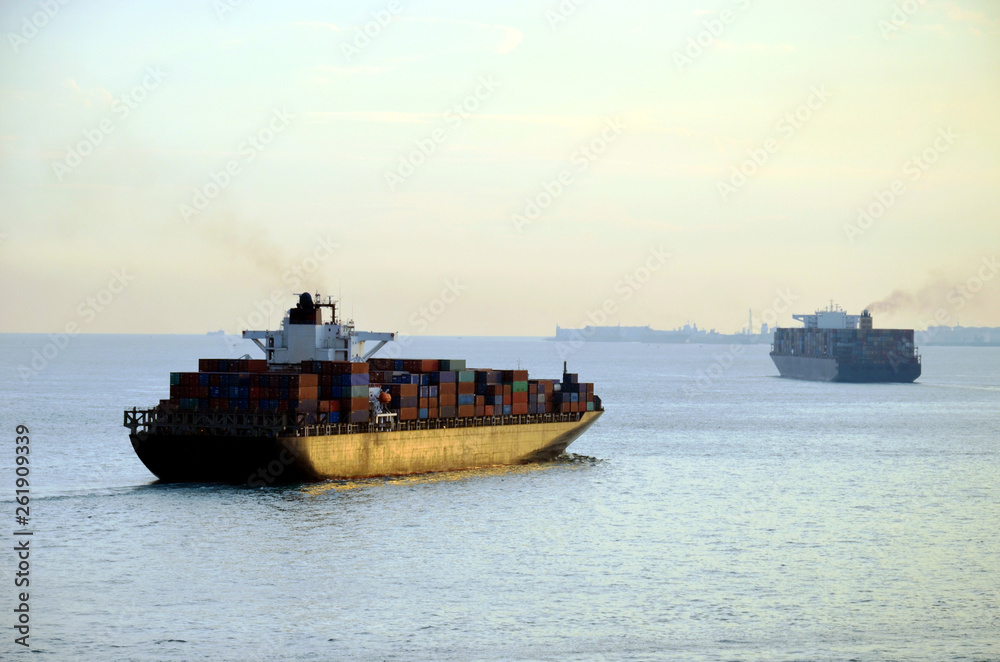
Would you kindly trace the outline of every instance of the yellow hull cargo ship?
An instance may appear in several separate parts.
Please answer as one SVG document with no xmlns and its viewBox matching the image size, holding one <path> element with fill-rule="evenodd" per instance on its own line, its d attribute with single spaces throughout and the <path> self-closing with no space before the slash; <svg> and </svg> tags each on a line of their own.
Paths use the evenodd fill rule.
<svg viewBox="0 0 1000 662">
<path fill-rule="evenodd" d="M 527 371 L 468 369 L 462 360 L 388 359 L 372 357 L 394 334 L 360 332 L 338 320 L 334 302 L 316 303 L 309 294 L 303 294 L 278 331 L 244 331 L 265 353 L 266 359 L 201 359 L 198 373 L 171 373 L 170 397 L 152 409 L 126 409 L 124 419 L 136 454 L 150 471 L 164 481 L 247 483 L 253 485 L 287 482 L 413 474 L 545 461 L 557 457 L 601 416 L 603 409 L 590 384 L 565 371 L 561 380 L 528 380 Z M 330 307 L 332 322 L 322 323 L 322 308 Z M 365 353 L 364 341 L 376 341 L 378 345 Z"/>
</svg>

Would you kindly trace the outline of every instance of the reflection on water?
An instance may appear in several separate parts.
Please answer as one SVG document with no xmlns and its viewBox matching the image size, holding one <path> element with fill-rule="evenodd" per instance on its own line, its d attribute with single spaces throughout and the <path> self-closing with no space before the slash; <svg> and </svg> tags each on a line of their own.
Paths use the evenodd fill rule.
<svg viewBox="0 0 1000 662">
<path fill-rule="evenodd" d="M 392 476 L 350 480 L 333 480 L 302 486 L 301 491 L 306 494 L 317 496 L 329 491 L 343 491 L 386 486 L 411 486 L 489 478 L 502 478 L 506 476 L 521 475 L 561 468 L 594 465 L 602 461 L 600 459 L 569 453 L 565 453 L 549 461 L 519 465 L 508 465 L 444 472 L 438 472 L 414 475 Z"/>
</svg>

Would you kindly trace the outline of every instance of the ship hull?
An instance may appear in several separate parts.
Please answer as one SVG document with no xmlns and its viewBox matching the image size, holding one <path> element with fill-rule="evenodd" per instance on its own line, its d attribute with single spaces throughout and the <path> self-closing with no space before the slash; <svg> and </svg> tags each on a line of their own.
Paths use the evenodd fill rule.
<svg viewBox="0 0 1000 662">
<path fill-rule="evenodd" d="M 326 435 L 265 438 L 213 435 L 174 435 L 142 432 L 130 435 L 135 453 L 153 474 L 166 482 L 217 482 L 262 485 L 280 482 L 295 482 L 415 474 L 537 462 L 555 458 L 592 425 L 603 412 L 584 412 L 579 421 L 500 425 Z"/>
<path fill-rule="evenodd" d="M 777 368 L 781 377 L 805 380 L 857 383 L 911 383 L 921 375 L 921 365 L 917 363 L 859 365 L 855 364 L 840 364 L 836 359 L 781 355 L 772 353 L 771 357 Z"/>
</svg>

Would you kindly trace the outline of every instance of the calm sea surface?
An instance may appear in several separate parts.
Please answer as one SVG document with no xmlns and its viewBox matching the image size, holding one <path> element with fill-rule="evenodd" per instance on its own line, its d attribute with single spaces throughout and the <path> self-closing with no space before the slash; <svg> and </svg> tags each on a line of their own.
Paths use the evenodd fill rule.
<svg viewBox="0 0 1000 662">
<path fill-rule="evenodd" d="M 0 335 L 0 536 L 0 659 L 67 660 L 1000 660 L 1000 349 L 925 347 L 923 376 L 913 385 L 854 385 L 780 380 L 762 344 L 732 356 L 727 346 L 591 344 L 569 356 L 570 370 L 595 384 L 608 412 L 570 449 L 574 455 L 546 465 L 397 479 L 260 488 L 157 484 L 133 453 L 121 418 L 124 407 L 152 405 L 168 393 L 168 372 L 196 370 L 198 357 L 236 356 L 248 351 L 211 336 L 77 336 L 40 372 L 24 382 L 17 371 L 50 341 L 45 335 Z M 467 358 L 471 367 L 528 368 L 535 377 L 558 377 L 563 363 L 554 343 L 521 339 L 415 339 L 407 356 Z M 31 652 L 14 645 L 14 427 L 27 424 L 31 433 Z"/>
</svg>

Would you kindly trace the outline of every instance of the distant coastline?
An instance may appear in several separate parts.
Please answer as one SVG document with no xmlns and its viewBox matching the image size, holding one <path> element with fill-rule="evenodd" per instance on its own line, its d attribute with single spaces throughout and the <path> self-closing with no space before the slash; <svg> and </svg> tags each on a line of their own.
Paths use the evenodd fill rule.
<svg viewBox="0 0 1000 662">
<path fill-rule="evenodd" d="M 699 329 L 696 325 L 688 325 L 672 330 L 656 330 L 648 326 L 586 326 L 580 329 L 570 329 L 557 326 L 555 336 L 548 339 L 553 341 L 574 342 L 584 341 L 591 342 L 634 342 L 658 344 L 771 344 L 774 333 L 765 326 L 761 333 L 751 333 L 745 330 L 741 333 L 731 334 L 718 333 L 714 330 Z"/>
<path fill-rule="evenodd" d="M 766 327 L 759 333 L 750 333 L 745 329 L 741 333 L 725 334 L 699 328 L 695 325 L 687 325 L 671 330 L 659 330 L 646 326 L 588 326 L 581 328 L 565 328 L 557 326 L 555 335 L 546 339 L 553 341 L 572 342 L 634 342 L 656 344 L 771 344 L 774 330 Z M 967 346 L 1000 347 L 1000 327 L 961 327 L 933 326 L 921 331 L 916 331 L 915 338 L 918 346 Z"/>
</svg>

